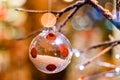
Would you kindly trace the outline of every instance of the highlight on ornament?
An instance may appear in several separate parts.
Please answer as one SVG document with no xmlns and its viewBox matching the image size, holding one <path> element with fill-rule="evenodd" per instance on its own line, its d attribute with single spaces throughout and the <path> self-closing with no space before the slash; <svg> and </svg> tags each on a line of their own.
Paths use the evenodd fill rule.
<svg viewBox="0 0 120 80">
<path fill-rule="evenodd" d="M 66 37 L 62 34 L 61 33 L 48 28 L 49 29 L 44 30 L 37 36 L 32 40 L 29 51 L 29 55 L 30 59 L 36 67 L 39 70 L 45 73 L 57 73 L 61 71 L 67 67 L 71 60 L 72 56 L 71 44 L 70 43 Z"/>
</svg>

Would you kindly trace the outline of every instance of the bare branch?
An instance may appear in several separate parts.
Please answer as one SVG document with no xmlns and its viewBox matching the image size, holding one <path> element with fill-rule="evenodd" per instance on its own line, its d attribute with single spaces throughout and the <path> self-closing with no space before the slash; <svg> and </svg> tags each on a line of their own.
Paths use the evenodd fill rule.
<svg viewBox="0 0 120 80">
<path fill-rule="evenodd" d="M 108 74 L 112 74 L 112 77 L 117 76 L 119 76 L 120 74 L 120 73 L 118 73 L 114 70 L 110 70 L 112 71 L 103 72 L 99 74 L 92 75 L 92 76 L 85 78 L 85 80 L 92 80 L 99 77 L 103 76 L 106 77 L 110 77 L 106 75 Z"/>
<path fill-rule="evenodd" d="M 116 43 L 119 44 L 120 44 L 120 40 L 116 40 L 114 41 L 109 41 L 99 44 L 89 47 L 87 50 L 89 50 L 101 47 L 106 46 L 110 46 Z"/>
<path fill-rule="evenodd" d="M 101 5 L 98 4 L 98 2 L 96 0 L 86 0 L 84 2 L 78 1 L 72 5 L 71 5 L 66 8 L 65 8 L 63 10 L 62 9 L 60 14 L 57 14 L 57 19 L 64 13 L 76 7 L 79 7 L 79 8 L 86 4 L 92 5 L 99 12 L 107 18 L 112 24 L 115 25 L 117 28 L 120 29 L 120 22 L 119 22 L 113 19 L 113 16 L 112 13 L 108 10 L 102 7 Z M 61 24 L 61 28 L 63 26 L 66 24 L 66 22 L 68 21 L 68 19 L 70 19 L 71 17 L 69 16 L 72 15 L 72 13 L 66 17 L 66 19 L 64 20 L 63 24 Z M 78 9 L 76 10 L 77 11 Z M 70 17 L 70 18 L 69 17 Z"/>
<path fill-rule="evenodd" d="M 89 64 L 101 56 L 107 52 L 119 43 L 114 43 L 114 44 L 106 48 L 96 55 L 92 58 L 87 61 L 83 64 L 85 66 Z"/>
<path fill-rule="evenodd" d="M 110 11 L 104 8 L 100 5 L 98 3 L 96 0 L 87 0 L 88 2 L 87 1 L 88 4 L 93 6 L 98 12 L 102 13 L 105 17 L 109 19 L 113 19 L 113 14 L 112 16 L 111 12 L 108 12 Z"/>
<path fill-rule="evenodd" d="M 54 14 L 56 14 L 57 19 L 58 21 L 59 17 L 61 17 L 61 14 L 62 16 L 65 12 L 70 11 L 70 10 L 75 8 L 75 7 L 79 8 L 83 6 L 84 5 L 88 4 L 93 6 L 96 10 L 106 17 L 109 21 L 119 29 L 120 29 L 120 22 L 117 21 L 113 19 L 113 14 L 112 16 L 111 12 L 108 12 L 110 11 L 104 8 L 100 5 L 98 3 L 96 0 L 85 0 L 83 1 L 78 1 L 75 3 L 74 3 L 71 5 L 65 8 L 60 11 L 56 11 L 50 10 L 52 11 L 46 10 L 42 11 L 36 10 L 29 10 L 20 8 L 16 8 L 17 11 L 29 12 L 34 13 L 45 13 L 50 12 Z M 74 11 L 72 15 L 72 13 L 66 17 L 66 18 L 63 23 L 63 24 L 60 25 L 63 26 L 64 26 L 68 20 L 69 19 L 74 15 Z M 118 5 L 117 10 L 119 6 L 119 2 L 118 1 Z M 75 11 L 76 12 L 78 9 Z"/>
<path fill-rule="evenodd" d="M 26 36 L 19 38 L 14 39 L 16 40 L 23 40 L 28 38 L 32 36 L 34 36 L 42 32 L 42 30 L 37 30 L 39 31 L 36 31 Z"/>
<path fill-rule="evenodd" d="M 110 11 L 104 8 L 95 1 L 97 0 L 87 0 L 87 2 L 88 4 L 93 6 L 96 10 L 106 17 L 108 20 L 120 30 L 120 22 L 115 20 L 114 20 L 113 16 Z M 118 16 L 117 15 L 117 17 L 118 17 Z"/>
<path fill-rule="evenodd" d="M 111 41 L 115 41 L 115 38 L 111 35 L 109 35 L 109 37 Z M 120 45 L 119 45 L 115 47 L 116 49 L 120 50 Z"/>
<path fill-rule="evenodd" d="M 76 7 L 64 20 L 62 24 L 59 25 L 61 26 L 58 26 L 59 31 L 61 31 L 61 29 L 67 22 L 76 12 L 79 8 Z"/>
<path fill-rule="evenodd" d="M 63 13 L 72 9 L 73 8 L 75 9 L 71 12 L 70 13 L 64 20 L 62 24 L 60 24 L 59 28 L 59 32 L 60 30 L 67 22 L 70 18 L 74 16 L 74 15 L 78 10 L 79 8 L 86 4 L 85 0 L 84 2 L 78 1 L 77 2 L 70 6 L 62 10 L 62 14 L 59 15 L 59 14 L 56 16 L 60 17 Z"/>
<path fill-rule="evenodd" d="M 97 65 L 98 63 L 101 67 L 102 66 L 110 68 L 116 68 L 117 66 L 118 65 L 111 64 L 106 62 L 98 61 Z"/>
<path fill-rule="evenodd" d="M 63 24 L 60 25 L 61 27 L 65 25 L 68 20 L 74 15 L 79 8 L 86 4 L 85 1 L 77 1 L 77 2 L 65 8 L 60 11 L 56 11 L 50 10 L 52 11 L 48 10 L 43 10 L 45 11 L 37 10 L 31 10 L 20 8 L 16 8 L 17 11 L 20 11 L 34 13 L 45 13 L 50 12 L 54 14 L 56 14 L 57 21 L 65 12 L 71 11 L 70 10 L 75 8 L 75 9 L 76 10 L 71 13 L 69 13 L 71 14 L 67 16 L 63 23 Z M 76 7 L 77 7 L 78 8 L 76 8 Z"/>
<path fill-rule="evenodd" d="M 60 16 L 61 18 L 61 15 L 68 11 L 69 11 L 74 8 L 76 7 L 80 7 L 79 8 L 86 4 L 86 2 L 84 1 L 76 1 L 78 2 L 74 3 L 71 5 L 63 9 L 62 9 L 60 14 L 57 14 L 58 19 Z"/>
<path fill-rule="evenodd" d="M 20 8 L 16 8 L 17 11 L 27 12 L 32 13 L 45 13 L 50 12 L 54 14 L 60 14 L 62 12 L 60 11 L 56 11 L 50 10 L 52 11 L 48 10 L 43 10 L 45 11 L 37 10 L 31 10 Z"/>
</svg>

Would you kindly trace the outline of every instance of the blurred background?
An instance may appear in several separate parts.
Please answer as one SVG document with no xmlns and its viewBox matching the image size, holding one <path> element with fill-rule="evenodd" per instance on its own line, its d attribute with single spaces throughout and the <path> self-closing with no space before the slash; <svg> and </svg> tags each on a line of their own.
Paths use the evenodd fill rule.
<svg viewBox="0 0 120 80">
<path fill-rule="evenodd" d="M 72 60 L 70 64 L 66 69 L 59 73 L 55 74 L 46 74 L 41 72 L 37 70 L 29 59 L 28 55 L 29 53 L 29 46 L 31 41 L 35 36 L 22 40 L 14 40 L 17 38 L 23 37 L 28 35 L 33 32 L 44 28 L 44 27 L 41 23 L 41 16 L 44 14 L 30 13 L 29 13 L 17 11 L 14 9 L 20 7 L 27 9 L 34 10 L 46 10 L 50 9 L 53 10 L 58 11 L 79 0 L 0 0 L 0 80 L 83 80 L 79 78 L 83 73 L 86 76 L 91 76 L 103 72 L 108 71 L 113 69 L 105 67 L 98 64 L 96 64 L 100 61 L 103 62 L 107 62 L 112 64 L 119 65 L 120 63 L 120 54 L 118 48 L 117 50 L 115 49 L 110 51 L 106 54 L 102 56 L 97 60 L 92 63 L 86 67 L 84 72 L 80 71 L 79 65 L 83 63 L 85 61 L 94 56 L 103 49 L 103 48 L 92 50 L 89 53 L 81 55 L 74 54 Z M 89 5 L 86 5 L 81 8 L 78 11 L 67 23 L 62 29 L 62 33 L 69 39 L 72 45 L 72 47 L 81 50 L 83 50 L 90 46 L 110 40 L 108 36 L 108 35 L 112 34 L 115 39 L 119 39 L 118 35 L 119 37 L 120 32 L 103 16 L 93 8 Z M 115 2 L 115 0 L 98 0 L 100 5 L 107 9 L 114 14 Z M 89 80 L 120 80 L 119 76 L 106 77 L 104 76 L 100 76 Z M 68 13 L 67 13 L 61 17 L 57 24 L 59 25 L 63 20 Z M 48 4 L 51 3 L 51 6 Z"/>
</svg>

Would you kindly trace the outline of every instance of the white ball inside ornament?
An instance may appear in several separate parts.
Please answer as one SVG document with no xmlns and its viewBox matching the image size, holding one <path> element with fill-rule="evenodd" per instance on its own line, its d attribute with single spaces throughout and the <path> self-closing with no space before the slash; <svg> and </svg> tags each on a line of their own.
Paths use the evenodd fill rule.
<svg viewBox="0 0 120 80">
<path fill-rule="evenodd" d="M 29 51 L 29 55 L 30 59 L 39 71 L 41 71 L 45 73 L 57 73 L 65 69 L 70 62 L 71 61 L 72 53 L 71 45 L 67 38 L 62 34 L 56 31 L 52 30 L 43 30 L 41 33 L 32 40 Z"/>
</svg>

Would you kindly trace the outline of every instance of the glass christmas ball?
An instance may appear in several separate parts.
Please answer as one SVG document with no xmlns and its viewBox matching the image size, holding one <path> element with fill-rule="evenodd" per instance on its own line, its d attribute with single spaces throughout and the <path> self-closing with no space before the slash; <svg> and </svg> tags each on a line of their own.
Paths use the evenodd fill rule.
<svg viewBox="0 0 120 80">
<path fill-rule="evenodd" d="M 72 55 L 72 51 L 70 42 L 68 40 L 64 35 L 59 32 L 55 31 L 52 29 L 47 29 L 45 30 L 44 30 L 37 36 L 32 40 L 29 50 L 29 55 L 30 59 L 36 67 L 39 70 L 45 73 L 57 73 L 61 71 L 66 68 L 69 63 L 70 63 Z"/>
</svg>

